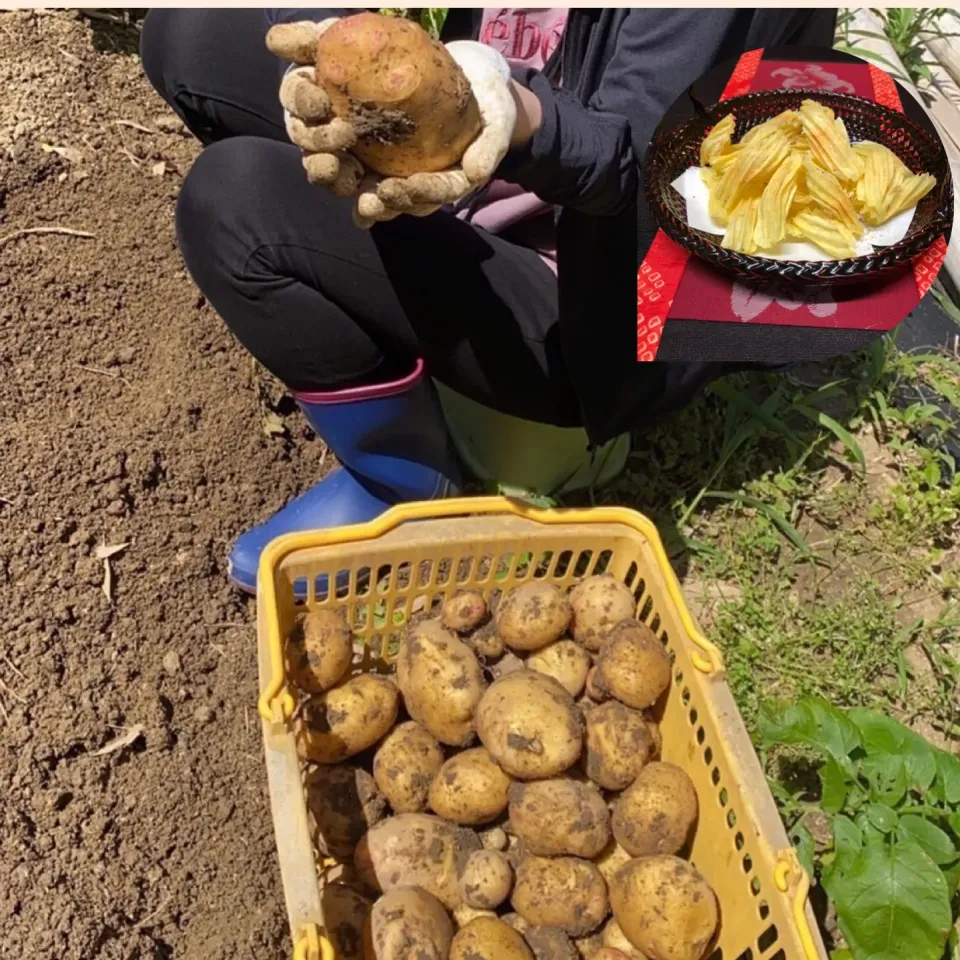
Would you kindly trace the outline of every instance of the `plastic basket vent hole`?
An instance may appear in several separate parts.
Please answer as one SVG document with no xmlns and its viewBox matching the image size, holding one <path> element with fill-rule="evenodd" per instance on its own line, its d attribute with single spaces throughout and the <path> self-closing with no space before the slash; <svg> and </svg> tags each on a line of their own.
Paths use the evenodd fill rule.
<svg viewBox="0 0 960 960">
<path fill-rule="evenodd" d="M 729 797 L 727 789 L 724 786 L 719 792 L 718 798 L 720 803 L 721 807 L 725 808 L 729 801 Z"/>
<path fill-rule="evenodd" d="M 368 645 L 372 660 L 378 660 L 382 659 L 382 654 L 384 646 L 384 639 L 382 635 L 378 633 L 371 638 Z"/>
<path fill-rule="evenodd" d="M 677 671 L 675 675 L 675 681 L 678 686 L 682 684 L 683 680 L 683 675 L 682 671 Z"/>
<path fill-rule="evenodd" d="M 362 631 L 366 626 L 369 620 L 370 614 L 370 610 L 368 605 L 358 605 L 354 607 L 348 623 L 354 632 Z"/>
<path fill-rule="evenodd" d="M 593 556 L 593 550 L 585 550 L 580 553 L 574 567 L 574 576 L 580 578 L 585 577 L 589 573 Z"/>
<path fill-rule="evenodd" d="M 637 576 L 639 569 L 638 565 L 634 560 L 631 564 L 624 579 L 624 584 L 628 589 L 632 588 L 634 581 Z"/>
<path fill-rule="evenodd" d="M 761 955 L 770 950 L 777 942 L 779 938 L 778 930 L 775 925 L 770 925 L 761 935 L 758 939 L 757 945 Z"/>
<path fill-rule="evenodd" d="M 704 752 L 704 761 L 705 765 L 709 766 L 712 764 L 713 758 L 712 747 L 707 746 Z"/>
<path fill-rule="evenodd" d="M 749 854 L 745 854 L 742 860 L 742 866 L 744 873 L 748 874 L 751 873 L 753 868 L 752 859 Z"/>
<path fill-rule="evenodd" d="M 705 730 L 702 726 L 697 729 L 696 734 L 696 738 L 698 745 L 702 746 L 705 740 Z"/>
<path fill-rule="evenodd" d="M 613 557 L 613 550 L 604 550 L 599 555 L 593 571 L 594 575 L 599 575 L 606 572 Z"/>
<path fill-rule="evenodd" d="M 771 956 L 768 960 L 788 960 L 785 951 L 781 948 L 777 953 Z"/>
<path fill-rule="evenodd" d="M 754 896 L 760 895 L 761 887 L 761 883 L 759 879 L 755 875 L 751 880 L 750 886 L 751 892 Z"/>
<path fill-rule="evenodd" d="M 736 826 L 737 822 L 737 817 L 735 812 L 732 809 L 728 811 L 726 819 L 728 827 L 732 829 Z"/>
<path fill-rule="evenodd" d="M 742 850 L 745 844 L 745 839 L 742 833 L 738 832 L 735 837 L 735 847 L 738 852 Z"/>
<path fill-rule="evenodd" d="M 769 904 L 765 901 L 761 901 L 758 908 L 758 913 L 761 920 L 765 920 L 769 917 L 770 911 Z"/>
<path fill-rule="evenodd" d="M 514 575 L 517 579 L 524 580 L 528 578 L 533 574 L 535 567 L 535 558 L 533 553 L 528 551 L 522 553 L 518 556 L 514 572 Z"/>
<path fill-rule="evenodd" d="M 491 555 L 487 554 L 480 557 L 478 561 L 475 579 L 478 583 L 486 581 L 489 577 L 493 564 L 493 559 Z"/>
<path fill-rule="evenodd" d="M 560 553 L 554 573 L 555 577 L 560 578 L 565 577 L 567 574 L 573 559 L 573 551 L 569 550 L 565 550 Z"/>
<path fill-rule="evenodd" d="M 748 948 L 740 954 L 739 954 L 736 960 L 754 960 L 754 954 L 752 948 Z"/>
<path fill-rule="evenodd" d="M 690 688 L 686 687 L 682 690 L 681 697 L 682 701 L 685 706 L 689 704 L 691 699 L 691 693 Z"/>
<path fill-rule="evenodd" d="M 363 596 L 369 596 L 371 589 L 371 570 L 369 566 L 364 566 L 357 571 L 356 594 L 358 597 Z"/>
<path fill-rule="evenodd" d="M 376 581 L 375 588 L 377 593 L 387 593 L 391 588 L 393 579 L 394 569 L 391 565 L 386 564 L 379 567 L 376 572 Z"/>
<path fill-rule="evenodd" d="M 720 772 L 718 767 L 714 767 L 711 773 L 711 781 L 714 786 L 718 786 L 720 782 Z"/>
<path fill-rule="evenodd" d="M 724 960 L 724 954 L 722 948 L 717 948 L 714 952 L 710 954 L 707 960 Z"/>
<path fill-rule="evenodd" d="M 534 578 L 541 579 L 545 578 L 550 574 L 551 562 L 554 556 L 553 551 L 547 551 L 541 554 L 537 562 L 533 574 Z"/>
<path fill-rule="evenodd" d="M 512 572 L 516 555 L 512 553 L 508 553 L 500 556 L 497 560 L 494 579 L 499 582 L 508 578 Z"/>
<path fill-rule="evenodd" d="M 452 558 L 446 557 L 439 562 L 436 580 L 437 585 L 447 585 L 450 581 L 453 562 Z"/>
<path fill-rule="evenodd" d="M 653 611 L 653 601 L 651 597 L 647 597 L 638 616 L 639 620 L 645 623 L 648 619 Z"/>
<path fill-rule="evenodd" d="M 412 576 L 412 564 L 408 561 L 400 564 L 397 571 L 397 578 L 396 585 L 397 589 L 405 590 L 410 588 Z"/>
<path fill-rule="evenodd" d="M 351 585 L 350 581 L 351 571 L 347 569 L 342 569 L 337 572 L 335 580 L 336 595 L 337 599 L 345 599 L 351 594 Z"/>
<path fill-rule="evenodd" d="M 691 726 L 696 726 L 698 719 L 698 712 L 696 708 L 692 708 L 689 712 L 688 716 Z"/>
<path fill-rule="evenodd" d="M 467 556 L 461 558 L 457 566 L 457 583 L 462 584 L 467 582 L 470 578 L 473 570 L 474 560 L 473 556 Z"/>
<path fill-rule="evenodd" d="M 429 585 L 433 568 L 433 563 L 430 559 L 421 560 L 418 566 L 417 580 L 416 585 L 421 588 Z"/>
<path fill-rule="evenodd" d="M 403 631 L 392 631 L 387 639 L 385 648 L 379 658 L 392 663 L 396 658 L 404 637 Z"/>
<path fill-rule="evenodd" d="M 650 627 L 653 632 L 656 633 L 660 630 L 661 622 L 660 615 L 655 613 L 653 619 L 650 624 Z"/>
</svg>

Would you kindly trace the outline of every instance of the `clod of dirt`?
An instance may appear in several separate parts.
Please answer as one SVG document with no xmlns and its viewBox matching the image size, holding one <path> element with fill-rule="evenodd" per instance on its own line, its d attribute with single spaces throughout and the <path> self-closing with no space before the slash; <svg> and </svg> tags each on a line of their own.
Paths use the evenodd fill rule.
<svg viewBox="0 0 960 960">
<path fill-rule="evenodd" d="M 181 669 L 181 661 L 179 655 L 175 650 L 170 650 L 164 657 L 162 663 L 163 668 L 166 673 L 173 676 L 179 673 Z"/>
</svg>

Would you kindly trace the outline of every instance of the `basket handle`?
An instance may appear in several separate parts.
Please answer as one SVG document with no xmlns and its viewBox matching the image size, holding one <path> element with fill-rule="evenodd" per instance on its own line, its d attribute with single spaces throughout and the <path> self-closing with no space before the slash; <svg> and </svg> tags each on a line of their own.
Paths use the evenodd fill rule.
<svg viewBox="0 0 960 960">
<path fill-rule="evenodd" d="M 303 926 L 301 934 L 294 947 L 293 960 L 337 960 L 333 945 L 326 935 L 320 933 L 319 928 L 314 923 Z"/>
<path fill-rule="evenodd" d="M 546 509 L 535 507 L 524 501 L 501 496 L 488 496 L 405 503 L 393 507 L 367 523 L 291 534 L 275 539 L 263 550 L 258 573 L 258 606 L 265 605 L 268 610 L 276 610 L 276 587 L 272 573 L 285 557 L 300 549 L 376 539 L 407 522 L 464 516 L 503 515 L 522 517 L 545 525 L 569 523 L 619 523 L 631 527 L 645 537 L 653 549 L 668 592 L 692 641 L 698 649 L 693 658 L 695 667 L 705 673 L 718 675 L 724 672 L 724 663 L 720 651 L 701 634 L 690 613 L 656 527 L 651 520 L 636 511 L 624 507 L 560 508 Z M 271 675 L 258 700 L 258 712 L 268 723 L 283 723 L 291 718 L 295 701 L 286 686 L 282 652 L 283 641 L 276 615 L 267 622 L 267 642 Z"/>
<path fill-rule="evenodd" d="M 791 848 L 778 852 L 774 875 L 775 885 L 780 892 L 786 894 L 790 892 L 791 878 L 796 885 L 791 905 L 795 926 L 804 951 L 806 960 L 822 960 L 822 954 L 816 945 L 816 941 L 808 920 L 806 907 L 811 883 L 809 874 L 800 863 L 795 850 Z"/>
</svg>

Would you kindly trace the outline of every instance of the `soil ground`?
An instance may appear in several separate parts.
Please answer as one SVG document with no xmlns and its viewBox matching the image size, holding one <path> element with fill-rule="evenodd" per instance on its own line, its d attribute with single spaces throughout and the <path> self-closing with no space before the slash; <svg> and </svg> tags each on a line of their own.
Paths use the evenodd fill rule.
<svg viewBox="0 0 960 960">
<path fill-rule="evenodd" d="M 298 443 L 266 431 L 261 384 L 250 363 L 186 276 L 174 244 L 173 213 L 178 187 L 197 149 L 144 80 L 135 57 L 95 25 L 66 13 L 0 12 L 0 238 L 34 227 L 65 227 L 94 237 L 31 234 L 0 243 L 0 616 L 4 625 L 0 665 L 0 865 L 0 955 L 4 958 L 259 958 L 289 956 L 255 705 L 254 606 L 225 586 L 226 545 L 243 526 L 266 516 L 316 475 L 323 449 L 292 419 Z M 112 599 L 107 598 L 98 546 L 128 545 L 111 557 Z M 136 728 L 143 729 L 131 745 L 98 755 L 102 749 Z"/>
</svg>

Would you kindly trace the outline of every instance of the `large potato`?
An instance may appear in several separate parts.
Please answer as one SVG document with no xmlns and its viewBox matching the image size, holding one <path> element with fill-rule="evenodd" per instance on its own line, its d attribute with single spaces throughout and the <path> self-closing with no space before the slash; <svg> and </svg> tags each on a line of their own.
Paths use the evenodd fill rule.
<svg viewBox="0 0 960 960">
<path fill-rule="evenodd" d="M 618 701 L 611 701 L 584 711 L 586 731 L 584 758 L 584 770 L 589 778 L 606 790 L 622 790 L 632 783 L 651 757 L 654 746 L 649 723 L 641 712 L 630 709 Z"/>
<path fill-rule="evenodd" d="M 316 845 L 322 854 L 344 861 L 349 861 L 357 844 L 371 827 L 382 819 L 386 810 L 386 799 L 379 791 L 373 777 L 362 768 L 345 765 L 318 766 L 307 772 L 304 779 L 307 806 L 314 824 Z"/>
<path fill-rule="evenodd" d="M 536 960 L 577 960 L 578 952 L 573 942 L 565 932 L 557 927 L 531 925 L 517 913 L 510 913 L 503 916 L 503 921 L 519 932 L 527 944 Z"/>
<path fill-rule="evenodd" d="M 362 944 L 363 933 L 371 905 L 369 901 L 356 891 L 342 883 L 335 882 L 324 885 L 321 896 L 324 924 L 335 950 L 337 960 L 364 960 Z"/>
<path fill-rule="evenodd" d="M 442 905 L 425 891 L 410 887 L 395 889 L 383 895 L 370 911 L 364 931 L 364 960 L 410 960 L 415 957 L 419 960 L 448 960 L 450 946 L 453 938 L 453 924 Z"/>
<path fill-rule="evenodd" d="M 636 612 L 636 603 L 628 588 L 609 573 L 586 578 L 571 590 L 569 597 L 572 609 L 571 632 L 575 640 L 594 653 L 600 649 L 609 631 L 620 622 L 633 618 Z"/>
<path fill-rule="evenodd" d="M 490 823 L 506 810 L 508 802 L 508 791 L 512 781 L 494 761 L 489 752 L 483 746 L 454 755 L 443 764 L 429 791 L 429 804 L 434 813 L 449 821 L 463 825 L 477 825 Z"/>
<path fill-rule="evenodd" d="M 590 655 L 580 646 L 572 640 L 559 640 L 530 655 L 527 661 L 527 667 L 536 671 L 554 678 L 576 699 L 583 690 L 591 664 Z"/>
<path fill-rule="evenodd" d="M 655 762 L 645 767 L 631 786 L 618 797 L 613 809 L 612 830 L 618 842 L 633 856 L 651 856 L 657 854 L 676 854 L 685 846 L 692 832 L 698 816 L 698 799 L 696 789 L 689 777 L 681 768 L 669 763 Z"/>
<path fill-rule="evenodd" d="M 569 601 L 555 585 L 540 580 L 519 585 L 506 593 L 497 607 L 495 617 L 498 633 L 508 647 L 516 651 L 531 651 L 540 649 L 560 638 L 568 627 L 572 613 Z"/>
<path fill-rule="evenodd" d="M 305 692 L 315 694 L 324 692 L 338 683 L 350 669 L 353 654 L 351 633 L 343 617 L 336 611 L 324 609 L 309 612 L 298 618 L 288 638 L 285 651 L 287 674 L 296 686 Z"/>
<path fill-rule="evenodd" d="M 485 849 L 473 853 L 468 860 L 460 880 L 461 895 L 466 903 L 478 909 L 491 910 L 500 906 L 509 895 L 513 879 L 512 868 L 503 853 Z"/>
<path fill-rule="evenodd" d="M 592 859 L 604 850 L 610 839 L 610 820 L 606 803 L 598 790 L 592 785 L 568 778 L 559 778 L 528 783 L 515 783 L 510 789 L 509 815 L 511 828 L 523 844 L 526 851 L 537 856 L 573 856 Z"/>
<path fill-rule="evenodd" d="M 478 590 L 461 590 L 451 597 L 447 598 L 443 603 L 440 617 L 442 625 L 447 629 L 460 633 L 466 633 L 474 630 L 481 625 L 487 614 L 487 608 L 482 593 Z"/>
<path fill-rule="evenodd" d="M 615 918 L 611 918 L 603 929 L 602 942 L 605 948 L 621 955 L 627 960 L 649 960 L 646 956 L 627 939 Z M 598 956 L 602 959 L 602 951 Z"/>
<path fill-rule="evenodd" d="M 474 737 L 474 713 L 484 691 L 484 683 L 480 665 L 472 651 L 452 633 L 435 620 L 426 620 L 411 628 L 400 648 L 397 659 L 397 679 L 409 715 L 419 722 L 440 742 L 452 746 L 466 746 Z"/>
<path fill-rule="evenodd" d="M 448 960 L 534 960 L 533 955 L 520 934 L 498 918 L 479 917 L 465 926 L 454 936 Z"/>
<path fill-rule="evenodd" d="M 436 897 L 449 910 L 454 910 L 462 901 L 459 880 L 470 855 L 481 848 L 480 840 L 473 831 L 455 826 L 431 815 L 412 813 L 397 815 L 381 822 L 368 831 L 357 846 L 354 859 L 358 880 L 371 890 L 386 892 L 398 887 L 417 886 Z"/>
<path fill-rule="evenodd" d="M 556 680 L 533 671 L 522 670 L 497 680 L 483 696 L 476 713 L 477 731 L 481 741 L 499 765 L 510 775 L 520 779 L 538 779 L 556 776 L 571 767 L 579 758 L 582 747 L 582 727 L 580 715 L 570 695 Z"/>
<path fill-rule="evenodd" d="M 596 683 L 599 689 L 634 709 L 644 709 L 652 706 L 669 686 L 671 679 L 671 663 L 665 647 L 649 627 L 635 620 L 621 622 L 610 631 L 598 657 Z"/>
<path fill-rule="evenodd" d="M 719 914 L 716 896 L 702 876 L 688 862 L 672 856 L 654 856 L 632 860 L 618 871 L 610 890 L 613 912 L 618 924 L 630 943 L 652 960 L 703 960 L 717 929 Z"/>
<path fill-rule="evenodd" d="M 430 787 L 443 765 L 444 755 L 437 741 L 425 728 L 415 721 L 409 721 L 398 726 L 387 735 L 375 754 L 373 766 L 373 774 L 377 784 L 395 813 L 420 812 L 426 808 Z"/>
<path fill-rule="evenodd" d="M 357 754 L 372 746 L 391 729 L 396 719 L 399 703 L 397 687 L 389 678 L 372 674 L 361 674 L 350 679 L 324 693 L 310 698 L 304 703 L 296 724 L 296 735 L 299 749 L 307 759 L 323 764 L 334 764 Z"/>
<path fill-rule="evenodd" d="M 512 907 L 530 924 L 559 927 L 572 937 L 582 937 L 592 932 L 604 921 L 609 911 L 607 888 L 596 866 L 591 862 L 572 857 L 545 858 L 525 856 L 519 865 L 511 899 Z"/>
<path fill-rule="evenodd" d="M 335 116 L 351 120 L 359 138 L 350 151 L 368 168 L 386 176 L 402 176 L 444 170 L 457 162 L 481 129 L 480 111 L 465 75 L 442 44 L 432 39 L 422 28 L 406 19 L 390 18 L 367 12 L 343 18 L 324 33 L 317 45 L 316 80 L 329 96 Z"/>
</svg>

